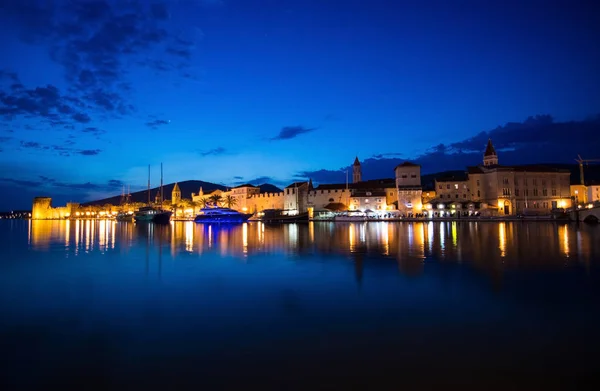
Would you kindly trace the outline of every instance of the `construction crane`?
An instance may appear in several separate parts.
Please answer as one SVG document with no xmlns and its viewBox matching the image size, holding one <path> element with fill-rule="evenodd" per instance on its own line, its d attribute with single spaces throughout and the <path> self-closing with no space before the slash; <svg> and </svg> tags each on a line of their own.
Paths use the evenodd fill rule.
<svg viewBox="0 0 600 391">
<path fill-rule="evenodd" d="M 600 159 L 581 159 L 583 158 L 579 155 L 578 154 L 578 159 L 574 159 L 579 163 L 580 177 L 580 183 L 585 186 L 584 175 L 583 163 L 596 162 L 600 162 Z"/>
</svg>

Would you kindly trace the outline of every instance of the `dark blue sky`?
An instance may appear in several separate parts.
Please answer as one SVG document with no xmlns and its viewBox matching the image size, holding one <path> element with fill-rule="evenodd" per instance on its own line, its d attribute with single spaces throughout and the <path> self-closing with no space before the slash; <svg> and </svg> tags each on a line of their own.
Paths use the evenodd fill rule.
<svg viewBox="0 0 600 391">
<path fill-rule="evenodd" d="M 4 0 L 0 2 L 0 209 L 27 207 L 33 194 L 51 194 L 59 203 L 67 199 L 83 200 L 121 192 L 121 184 L 130 184 L 134 190 L 145 186 L 148 163 L 154 166 L 152 182 L 158 184 L 160 161 L 165 163 L 165 182 L 198 179 L 231 185 L 249 181 L 282 184 L 306 176 L 318 180 L 346 180 L 342 168 L 352 163 L 355 155 L 365 162 L 366 177 L 390 177 L 395 164 L 404 159 L 419 160 L 427 172 L 478 164 L 487 138 L 491 136 L 506 158 L 500 163 L 572 162 L 577 153 L 597 159 L 600 127 L 600 9 L 591 2 L 464 1 L 448 2 L 282 0 L 62 1 Z"/>
</svg>

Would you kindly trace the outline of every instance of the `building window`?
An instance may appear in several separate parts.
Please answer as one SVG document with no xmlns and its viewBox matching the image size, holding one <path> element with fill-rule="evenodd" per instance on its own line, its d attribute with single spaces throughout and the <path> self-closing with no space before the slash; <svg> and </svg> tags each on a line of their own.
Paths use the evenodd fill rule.
<svg viewBox="0 0 600 391">
<path fill-rule="evenodd" d="M 411 174 L 411 178 L 416 178 L 416 174 Z"/>
<path fill-rule="evenodd" d="M 552 196 L 556 196 L 557 194 L 557 193 L 556 189 L 552 189 Z"/>
<path fill-rule="evenodd" d="M 554 187 L 556 186 L 556 180 L 552 179 L 551 182 L 551 186 Z"/>
<path fill-rule="evenodd" d="M 454 184 L 455 189 L 458 189 L 458 184 Z"/>
<path fill-rule="evenodd" d="M 503 195 L 506 196 L 510 196 L 511 194 L 510 188 L 503 188 Z"/>
<path fill-rule="evenodd" d="M 515 196 L 517 196 L 518 198 L 520 191 L 519 193 L 519 189 L 515 189 Z"/>
<path fill-rule="evenodd" d="M 537 186 L 537 179 L 533 179 L 532 182 L 534 186 Z"/>
<path fill-rule="evenodd" d="M 524 192 L 525 197 L 527 197 L 529 194 L 528 189 L 525 189 Z"/>
<path fill-rule="evenodd" d="M 408 175 L 404 174 L 400 177 L 405 178 L 407 178 L 407 176 Z"/>
<path fill-rule="evenodd" d="M 439 189 L 442 189 L 443 188 L 441 184 L 439 185 Z"/>
<path fill-rule="evenodd" d="M 467 185 L 465 184 L 463 184 L 463 189 L 467 189 Z"/>
<path fill-rule="evenodd" d="M 480 190 L 478 190 L 477 192 L 477 196 L 479 199 L 480 195 Z"/>
<path fill-rule="evenodd" d="M 541 183 L 542 181 L 542 186 L 546 186 L 546 180 L 542 180 Z"/>
<path fill-rule="evenodd" d="M 508 185 L 509 184 L 509 180 L 506 176 L 504 179 L 503 177 L 503 183 L 504 185 Z"/>
<path fill-rule="evenodd" d="M 467 195 L 465 194 L 463 194 L 463 198 L 466 199 L 467 197 Z"/>
<path fill-rule="evenodd" d="M 459 196 L 458 193 L 457 195 L 456 193 L 455 198 L 457 198 L 458 200 Z"/>
<path fill-rule="evenodd" d="M 545 189 L 544 187 L 543 192 L 543 196 L 547 196 L 548 194 L 546 187 Z"/>
<path fill-rule="evenodd" d="M 447 184 L 446 188 L 447 186 L 447 189 L 450 189 L 450 184 Z"/>
<path fill-rule="evenodd" d="M 475 181 L 477 182 L 477 186 L 481 185 L 480 184 L 480 180 Z"/>
<path fill-rule="evenodd" d="M 538 189 L 536 188 L 534 189 L 533 190 L 533 194 L 534 196 L 538 196 Z"/>
<path fill-rule="evenodd" d="M 517 186 L 518 186 L 518 180 L 516 177 L 514 180 L 514 185 Z"/>
<path fill-rule="evenodd" d="M 290 189 L 286 189 L 287 193 L 288 196 L 290 193 Z"/>
<path fill-rule="evenodd" d="M 393 196 L 393 192 L 389 192 L 391 193 L 388 195 Z"/>
</svg>

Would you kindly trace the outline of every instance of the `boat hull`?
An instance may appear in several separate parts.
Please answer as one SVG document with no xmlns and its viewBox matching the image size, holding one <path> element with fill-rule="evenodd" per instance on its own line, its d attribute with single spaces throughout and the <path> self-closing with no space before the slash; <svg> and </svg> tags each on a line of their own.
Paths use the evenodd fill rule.
<svg viewBox="0 0 600 391">
<path fill-rule="evenodd" d="M 152 222 L 156 223 L 157 224 L 169 224 L 172 214 L 172 212 L 168 211 L 164 211 L 158 213 L 153 216 Z"/>
<path fill-rule="evenodd" d="M 141 215 L 136 215 L 133 219 L 137 222 L 152 222 L 154 217 L 155 216 L 147 214 L 143 214 Z"/>
<path fill-rule="evenodd" d="M 193 220 L 197 223 L 204 223 L 208 224 L 212 223 L 233 224 L 246 222 L 252 216 L 249 214 L 238 214 L 240 215 L 230 216 L 226 215 L 220 216 L 213 216 L 199 215 Z"/>
</svg>

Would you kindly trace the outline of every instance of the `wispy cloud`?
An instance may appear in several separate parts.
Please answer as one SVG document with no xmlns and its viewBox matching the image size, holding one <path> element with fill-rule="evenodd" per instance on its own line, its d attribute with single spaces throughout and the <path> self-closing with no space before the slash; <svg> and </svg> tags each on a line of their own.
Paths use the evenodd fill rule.
<svg viewBox="0 0 600 391">
<path fill-rule="evenodd" d="M 221 155 L 225 153 L 226 151 L 226 149 L 222 147 L 218 147 L 216 148 L 204 151 L 200 151 L 199 154 L 202 156 L 217 155 Z"/>
<path fill-rule="evenodd" d="M 317 128 L 309 128 L 302 126 L 287 126 L 282 128 L 277 136 L 270 138 L 270 140 L 286 140 L 294 138 L 302 134 L 310 132 L 315 130 Z"/>
<path fill-rule="evenodd" d="M 156 129 L 161 126 L 170 124 L 170 120 L 156 119 L 153 120 L 148 122 L 146 122 L 146 126 L 150 127 L 151 128 Z"/>
<path fill-rule="evenodd" d="M 99 149 L 77 149 L 70 146 L 58 145 L 48 145 L 42 144 L 38 142 L 32 141 L 20 141 L 20 147 L 26 149 L 35 149 L 33 150 L 56 152 L 60 156 L 71 156 L 72 154 L 76 154 L 84 156 L 94 156 L 100 154 L 102 151 Z M 68 139 L 65 143 L 69 145 L 75 144 L 69 141 Z"/>
<path fill-rule="evenodd" d="M 61 2 L 41 0 L 3 2 L 0 23 L 5 23 L 9 20 L 19 26 L 18 37 L 26 43 L 46 46 L 53 61 L 62 66 L 69 86 L 68 91 L 74 101 L 65 101 L 65 96 L 59 94 L 55 87 L 49 86 L 27 89 L 19 79 L 16 73 L 5 70 L 0 71 L 0 82 L 6 86 L 0 89 L 0 100 L 4 107 L 0 107 L 0 116 L 15 115 L 41 116 L 55 121 L 89 123 L 95 112 L 114 117 L 134 112 L 135 107 L 129 102 L 132 88 L 127 78 L 132 64 L 144 65 L 143 58 L 154 57 L 161 51 L 166 63 L 177 62 L 177 67 L 162 67 L 159 71 L 166 72 L 189 73 L 195 45 L 178 27 L 169 25 L 170 8 L 178 6 L 178 2 L 134 0 L 124 2 L 103 0 L 68 2 L 68 7 Z"/>
<path fill-rule="evenodd" d="M 76 150 L 75 153 L 86 156 L 94 156 L 99 154 L 100 152 L 101 154 L 101 150 L 97 149 L 92 149 L 94 150 Z"/>
</svg>

